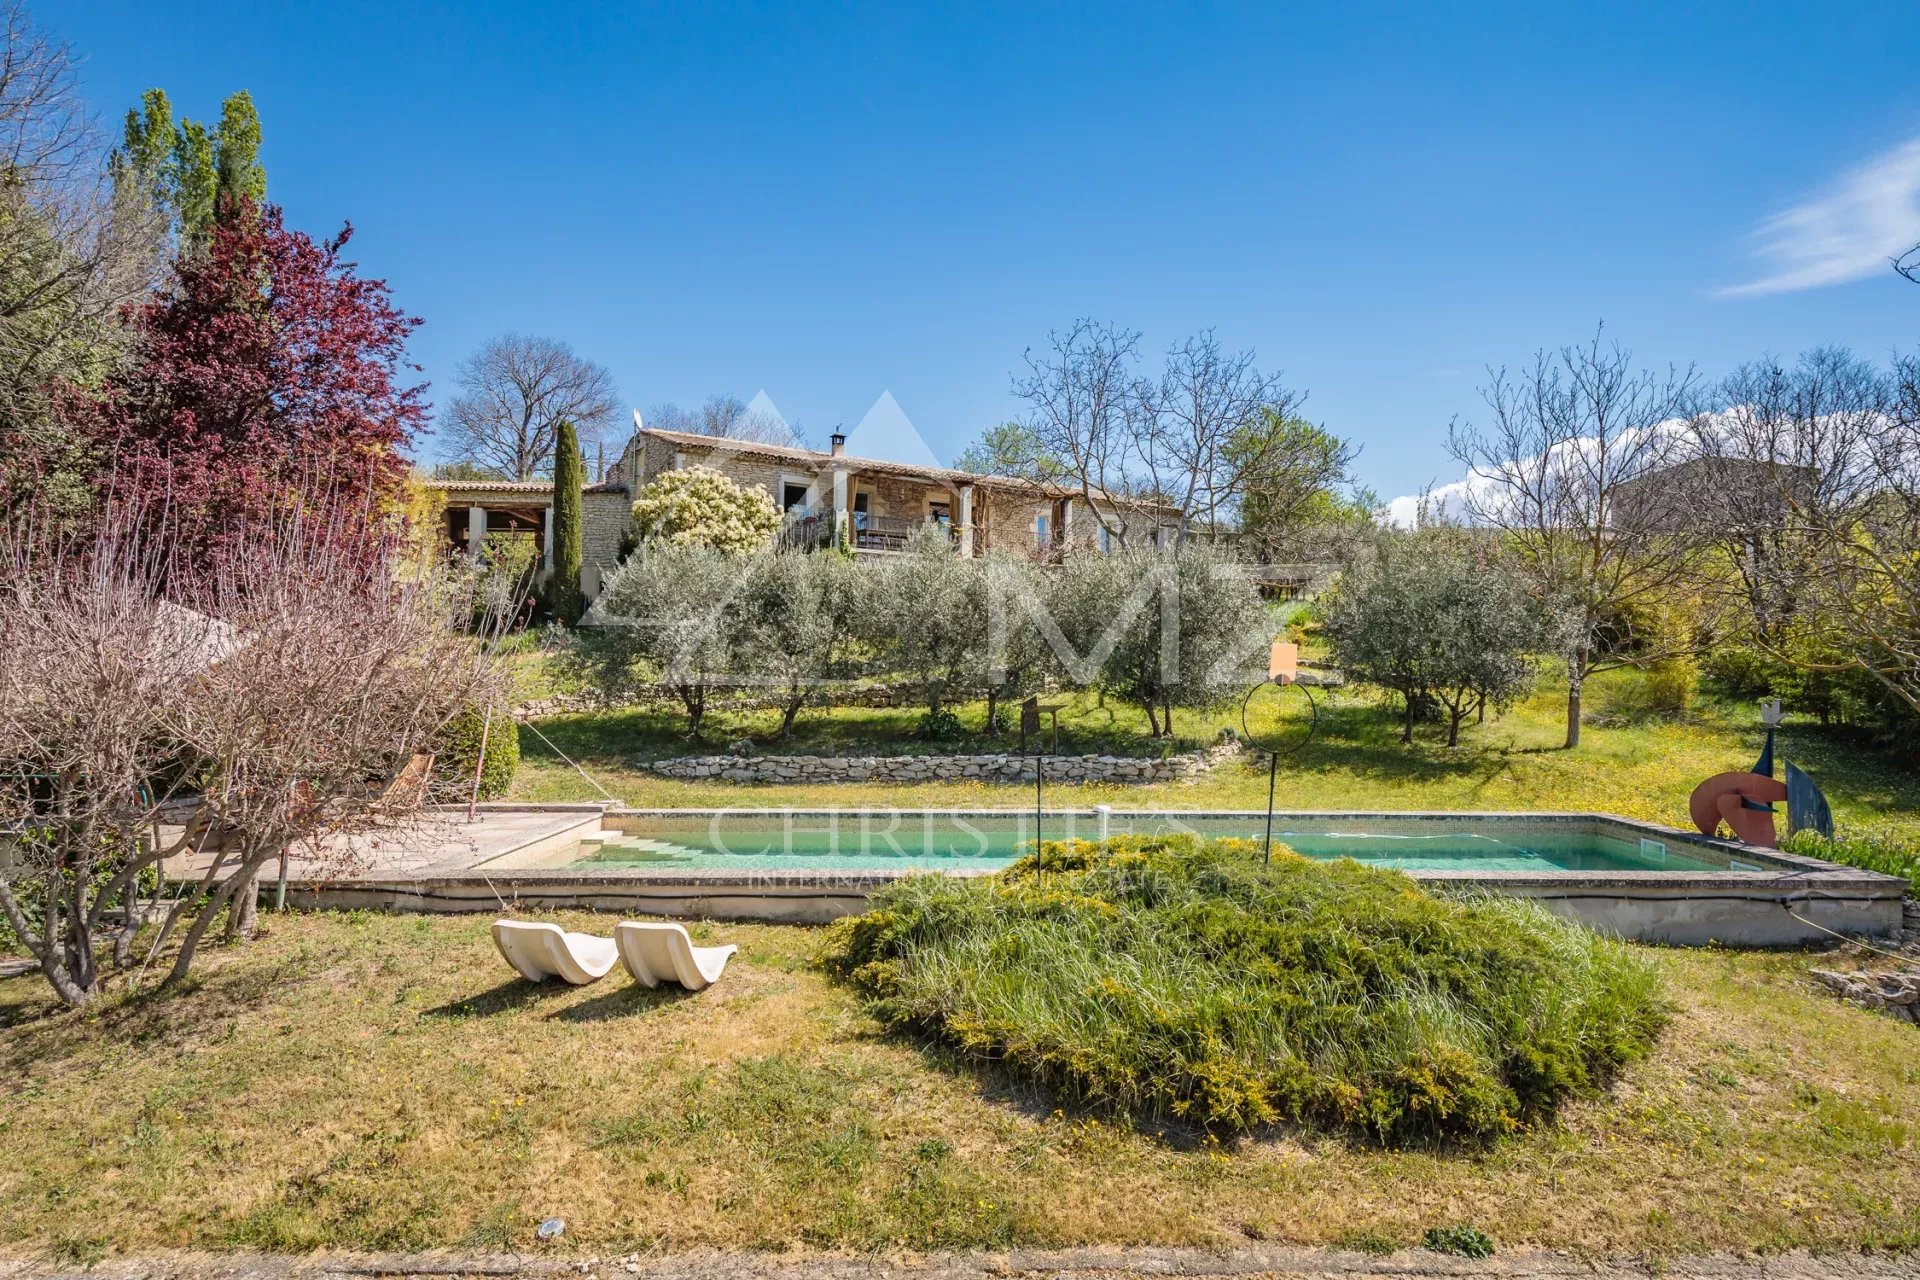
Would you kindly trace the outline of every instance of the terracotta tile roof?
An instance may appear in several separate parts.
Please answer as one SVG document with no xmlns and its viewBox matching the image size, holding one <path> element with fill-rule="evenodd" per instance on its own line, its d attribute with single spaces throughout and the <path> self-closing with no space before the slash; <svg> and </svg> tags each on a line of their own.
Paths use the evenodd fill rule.
<svg viewBox="0 0 1920 1280">
<path fill-rule="evenodd" d="M 551 481 L 455 480 L 427 479 L 422 482 L 426 487 L 436 489 L 518 493 L 550 493 L 552 489 Z"/>
<path fill-rule="evenodd" d="M 469 492 L 491 492 L 537 496 L 551 495 L 553 487 L 550 481 L 530 481 L 526 482 L 485 480 L 474 481 L 427 479 L 422 482 L 425 487 L 435 490 Z M 582 494 L 603 493 L 624 493 L 629 490 L 623 482 L 604 481 L 583 486 Z"/>
<path fill-rule="evenodd" d="M 1075 486 L 1004 476 L 979 474 L 945 467 L 930 467 L 851 455 L 837 455 L 808 449 L 655 428 L 642 427 L 637 434 L 655 437 L 674 445 L 737 456 L 800 462 L 819 469 L 837 463 L 862 472 L 894 475 L 945 484 L 968 484 L 1024 493 L 1037 493 L 1051 497 L 1077 496 L 1081 491 Z M 1128 506 L 1176 511 L 1172 505 L 1132 499 L 1114 498 L 1096 491 L 1096 495 Z"/>
</svg>

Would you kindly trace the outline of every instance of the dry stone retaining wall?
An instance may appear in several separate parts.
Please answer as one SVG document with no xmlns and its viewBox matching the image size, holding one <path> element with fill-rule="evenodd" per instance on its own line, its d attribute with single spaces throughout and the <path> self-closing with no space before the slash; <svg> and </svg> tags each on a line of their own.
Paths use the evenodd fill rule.
<svg viewBox="0 0 1920 1280">
<path fill-rule="evenodd" d="M 1000 782 L 1034 779 L 1034 758 L 1001 753 L 972 755 L 838 756 L 758 756 L 714 755 L 641 762 L 641 767 L 661 776 L 682 780 L 713 780 L 746 783 L 806 783 L 967 781 Z M 1050 781 L 1144 785 L 1196 779 L 1241 753 L 1237 740 L 1197 752 L 1152 759 L 1096 755 L 1044 757 L 1045 778 Z"/>
</svg>

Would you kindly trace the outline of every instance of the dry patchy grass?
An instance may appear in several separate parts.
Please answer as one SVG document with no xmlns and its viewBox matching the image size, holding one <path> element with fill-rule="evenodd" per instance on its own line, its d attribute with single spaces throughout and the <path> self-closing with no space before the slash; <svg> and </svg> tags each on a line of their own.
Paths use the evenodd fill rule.
<svg viewBox="0 0 1920 1280">
<path fill-rule="evenodd" d="M 1681 1010 L 1663 1044 L 1606 1098 L 1572 1106 L 1560 1124 L 1485 1148 L 1390 1150 L 1298 1130 L 1225 1146 L 1192 1134 L 1149 1134 L 1065 1113 L 987 1070 L 884 1035 L 810 964 L 821 934 L 796 927 L 711 926 L 743 948 L 722 984 L 696 997 L 638 990 L 617 976 L 579 991 L 509 981 L 478 919 L 317 915 L 273 918 L 268 938 L 210 956 L 195 988 L 155 999 L 110 998 L 86 1014 L 55 1011 L 32 976 L 0 982 L 0 1241 L 86 1258 L 110 1249 L 521 1246 L 545 1216 L 565 1217 L 567 1249 L 639 1249 L 1217 1243 L 1241 1240 L 1413 1242 L 1432 1225 L 1472 1221 L 1506 1244 L 1678 1253 L 1719 1248 L 1920 1248 L 1920 1042 L 1912 1028 L 1832 1002 L 1810 986 L 1807 956 L 1656 951 Z"/>
</svg>

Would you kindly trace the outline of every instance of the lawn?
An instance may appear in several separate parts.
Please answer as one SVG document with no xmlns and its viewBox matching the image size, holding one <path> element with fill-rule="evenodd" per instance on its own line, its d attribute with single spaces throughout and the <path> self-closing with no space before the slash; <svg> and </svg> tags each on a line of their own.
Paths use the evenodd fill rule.
<svg viewBox="0 0 1920 1280">
<path fill-rule="evenodd" d="M 1814 989 L 1804 970 L 1835 957 L 1642 949 L 1664 972 L 1678 1012 L 1652 1056 L 1631 1066 L 1609 1096 L 1570 1104 L 1560 1121 L 1484 1147 L 1392 1150 L 1301 1128 L 1225 1143 L 1182 1132 L 1152 1134 L 1070 1112 L 984 1068 L 887 1034 L 813 964 L 823 933 L 797 927 L 701 926 L 743 948 L 723 983 L 697 996 L 639 990 L 618 977 L 582 990 L 510 982 L 478 918 L 322 914 L 269 918 L 263 940 L 210 954 L 193 989 L 61 1013 L 33 976 L 0 981 L 0 1242 L 77 1261 L 115 1249 L 529 1247 L 541 1218 L 564 1217 L 563 1251 L 818 1247 L 849 1250 L 1080 1243 L 1226 1244 L 1252 1239 L 1384 1247 L 1413 1243 L 1427 1227 L 1472 1222 L 1503 1244 L 1664 1254 L 1727 1248 L 1920 1248 L 1920 1068 L 1913 1028 L 1839 1004 Z"/>
<path fill-rule="evenodd" d="M 1589 684 L 1589 704 L 1597 713 L 1577 751 L 1564 751 L 1564 691 L 1548 682 L 1513 710 L 1467 729 L 1461 748 L 1446 749 L 1437 726 L 1423 726 L 1412 747 L 1399 743 L 1397 719 L 1377 699 L 1358 691 L 1321 692 L 1322 732 L 1312 744 L 1282 764 L 1277 801 L 1285 809 L 1597 809 L 1684 825 L 1686 796 L 1699 781 L 1720 771 L 1750 767 L 1764 739 L 1754 704 L 1706 698 L 1684 719 L 1631 716 L 1639 673 L 1619 670 Z M 542 719 L 536 728 L 618 799 L 641 806 L 1019 806 L 1031 802 L 1031 784 L 930 783 L 911 785 L 754 786 L 661 779 L 636 767 L 641 760 L 720 751 L 734 738 L 752 738 L 760 751 L 888 754 L 917 750 L 1006 750 L 1009 742 L 981 737 L 935 748 L 914 739 L 919 708 L 806 709 L 790 743 L 773 742 L 776 714 L 713 712 L 701 741 L 687 741 L 679 717 L 659 706 Z M 1836 730 L 1790 718 L 1781 733 L 1780 752 L 1805 767 L 1826 790 L 1842 828 L 1867 823 L 1920 833 L 1920 777 Z M 1173 743 L 1150 742 L 1141 710 L 1083 695 L 1071 698 L 1061 716 L 1061 750 L 1146 754 L 1200 746 L 1237 720 L 1237 709 L 1213 715 L 1179 714 Z M 1263 757 L 1190 783 L 1142 787 L 1060 785 L 1049 789 L 1052 804 L 1254 808 L 1265 805 L 1267 777 Z M 512 798 L 553 801 L 601 798 L 599 793 L 533 732 L 522 727 L 523 764 Z M 984 703 L 958 709 L 967 726 L 984 723 Z"/>
</svg>

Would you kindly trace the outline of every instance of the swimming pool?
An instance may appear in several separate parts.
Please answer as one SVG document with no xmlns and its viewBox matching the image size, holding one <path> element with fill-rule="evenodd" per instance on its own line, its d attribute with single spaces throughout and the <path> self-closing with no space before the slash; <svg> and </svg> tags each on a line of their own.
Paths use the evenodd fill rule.
<svg viewBox="0 0 1920 1280">
<path fill-rule="evenodd" d="M 483 822 L 532 824 L 522 835 L 413 868 L 366 869 L 290 886 L 288 902 L 306 907 L 446 912 L 556 909 L 820 923 L 866 909 L 870 894 L 907 874 L 985 874 L 1006 865 L 1033 838 L 1034 814 L 1015 810 L 649 810 L 565 804 L 480 806 Z M 1309 858 L 1342 858 L 1399 870 L 1436 891 L 1493 891 L 1530 898 L 1550 910 L 1622 937 L 1661 943 L 1775 946 L 1825 941 L 1834 933 L 1884 935 L 1900 928 L 1905 880 L 1618 816 L 1588 813 L 1275 813 L 1275 837 Z M 1265 817 L 1261 811 L 1133 811 L 1100 808 L 1046 812 L 1040 827 L 1046 839 L 1170 831 L 1259 839 Z"/>
<path fill-rule="evenodd" d="M 926 811 L 833 811 L 806 813 L 722 810 L 696 814 L 660 813 L 582 842 L 541 865 L 586 870 L 985 872 L 1003 868 L 1032 846 L 1035 823 L 1033 814 Z M 1379 816 L 1311 816 L 1276 815 L 1274 838 L 1305 857 L 1323 860 L 1350 858 L 1371 866 L 1406 871 L 1518 872 L 1729 871 L 1731 859 L 1712 850 L 1586 823 L 1575 825 L 1462 818 L 1449 822 Z M 1040 828 L 1045 839 L 1181 832 L 1258 841 L 1265 831 L 1262 814 L 1153 814 L 1072 811 L 1044 814 Z"/>
</svg>

